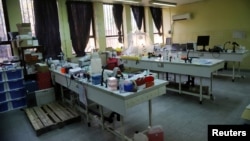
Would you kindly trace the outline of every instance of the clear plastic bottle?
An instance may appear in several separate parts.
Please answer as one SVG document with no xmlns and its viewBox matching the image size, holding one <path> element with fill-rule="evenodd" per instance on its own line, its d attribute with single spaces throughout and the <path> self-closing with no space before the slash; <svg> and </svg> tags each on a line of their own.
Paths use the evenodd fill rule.
<svg viewBox="0 0 250 141">
<path fill-rule="evenodd" d="M 125 92 L 124 89 L 124 79 L 120 78 L 119 83 L 119 92 L 121 93 Z"/>
<path fill-rule="evenodd" d="M 100 122 L 98 116 L 97 115 L 93 115 L 91 123 L 93 127 L 99 127 Z"/>
</svg>

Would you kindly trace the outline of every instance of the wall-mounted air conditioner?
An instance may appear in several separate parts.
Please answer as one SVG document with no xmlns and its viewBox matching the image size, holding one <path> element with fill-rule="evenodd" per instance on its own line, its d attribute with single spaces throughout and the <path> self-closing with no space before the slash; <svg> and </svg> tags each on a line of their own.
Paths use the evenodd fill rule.
<svg viewBox="0 0 250 141">
<path fill-rule="evenodd" d="M 191 19 L 191 14 L 189 13 L 184 13 L 186 14 L 173 15 L 172 18 L 173 21 L 186 20 Z"/>
</svg>

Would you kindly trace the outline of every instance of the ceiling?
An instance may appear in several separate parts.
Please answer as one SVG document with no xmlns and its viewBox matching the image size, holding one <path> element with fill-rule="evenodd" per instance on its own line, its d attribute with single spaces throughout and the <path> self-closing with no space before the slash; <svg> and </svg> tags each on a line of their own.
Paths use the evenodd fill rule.
<svg viewBox="0 0 250 141">
<path fill-rule="evenodd" d="M 176 6 L 181 5 L 188 4 L 196 2 L 202 1 L 204 0 L 156 0 L 159 1 L 166 2 L 175 3 L 178 5 Z M 136 1 L 140 1 L 139 5 L 138 3 L 137 5 L 150 6 L 150 3 L 149 2 L 153 0 L 133 0 Z M 115 0 L 86 0 L 89 1 L 99 1 L 107 3 L 115 3 Z M 122 3 L 124 2 L 119 2 Z M 125 1 L 127 0 L 123 0 Z"/>
</svg>

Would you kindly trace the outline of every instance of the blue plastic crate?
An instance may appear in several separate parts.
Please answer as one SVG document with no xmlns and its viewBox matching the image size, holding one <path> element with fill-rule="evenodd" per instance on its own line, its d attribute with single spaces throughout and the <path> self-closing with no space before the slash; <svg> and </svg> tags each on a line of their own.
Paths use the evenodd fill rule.
<svg viewBox="0 0 250 141">
<path fill-rule="evenodd" d="M 6 91 L 5 90 L 4 82 L 0 82 L 0 92 Z"/>
<path fill-rule="evenodd" d="M 15 99 L 25 97 L 26 96 L 26 92 L 24 88 L 22 88 L 18 89 L 10 90 L 9 92 L 11 99 Z"/>
<path fill-rule="evenodd" d="M 30 81 L 25 81 L 25 83 L 24 84 L 26 89 L 28 93 L 33 92 L 39 90 L 37 81 L 33 80 L 28 80 Z"/>
<path fill-rule="evenodd" d="M 26 98 L 22 98 L 20 99 L 19 99 L 11 101 L 12 105 L 13 108 L 17 108 L 21 107 L 26 106 Z"/>
<path fill-rule="evenodd" d="M 0 112 L 3 112 L 8 110 L 8 103 L 6 102 L 4 103 L 0 103 Z"/>
<path fill-rule="evenodd" d="M 10 90 L 21 88 L 25 87 L 24 86 L 24 80 L 22 79 L 18 79 L 20 80 L 14 80 L 8 81 L 8 85 Z"/>
<path fill-rule="evenodd" d="M 1 70 L 0 75 L 0 82 L 4 81 L 3 80 L 3 72 Z"/>
<path fill-rule="evenodd" d="M 12 69 L 14 70 L 10 70 L 6 71 L 7 80 L 19 79 L 23 77 L 22 74 L 22 69 Z"/>
<path fill-rule="evenodd" d="M 6 101 L 6 93 L 4 92 L 0 92 L 0 102 Z"/>
</svg>

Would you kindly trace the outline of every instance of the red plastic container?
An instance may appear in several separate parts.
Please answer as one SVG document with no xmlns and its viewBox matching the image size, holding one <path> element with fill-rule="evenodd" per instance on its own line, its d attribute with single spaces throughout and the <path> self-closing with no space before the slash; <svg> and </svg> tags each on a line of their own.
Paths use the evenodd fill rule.
<svg viewBox="0 0 250 141">
<path fill-rule="evenodd" d="M 50 72 L 40 72 L 38 73 L 37 74 L 37 82 L 39 90 L 44 89 L 51 88 L 52 86 L 51 77 Z"/>
<path fill-rule="evenodd" d="M 118 66 L 118 59 L 116 58 L 108 58 L 107 61 L 107 69 L 112 70 L 116 67 Z"/>
<path fill-rule="evenodd" d="M 163 130 L 161 126 L 156 126 L 151 128 L 150 128 L 148 132 L 147 133 L 148 141 L 164 141 L 164 134 Z"/>
</svg>

